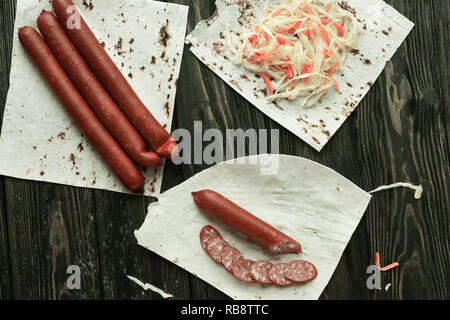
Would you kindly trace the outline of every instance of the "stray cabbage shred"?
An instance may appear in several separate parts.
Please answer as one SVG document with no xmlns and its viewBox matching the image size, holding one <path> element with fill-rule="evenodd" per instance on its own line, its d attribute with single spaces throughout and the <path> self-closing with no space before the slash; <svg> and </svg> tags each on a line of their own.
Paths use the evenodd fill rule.
<svg viewBox="0 0 450 320">
<path fill-rule="evenodd" d="M 294 100 L 299 97 L 303 97 L 302 107 L 310 107 L 314 105 L 331 89 L 341 92 L 337 82 L 332 74 L 341 69 L 349 51 L 355 47 L 361 28 L 355 17 L 347 10 L 343 9 L 336 0 L 310 1 L 288 0 L 274 4 L 269 0 L 264 9 L 261 20 L 253 29 L 240 32 L 231 31 L 227 25 L 227 44 L 233 55 L 232 62 L 260 75 L 267 87 L 269 92 L 268 100 L 272 102 L 278 99 L 285 99 Z"/>
</svg>

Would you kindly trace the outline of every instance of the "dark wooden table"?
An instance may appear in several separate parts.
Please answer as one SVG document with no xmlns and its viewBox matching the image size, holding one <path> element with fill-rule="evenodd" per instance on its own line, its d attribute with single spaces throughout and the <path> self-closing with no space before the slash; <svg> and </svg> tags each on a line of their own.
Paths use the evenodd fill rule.
<svg viewBox="0 0 450 320">
<path fill-rule="evenodd" d="M 371 190 L 380 185 L 400 181 L 420 182 L 426 190 L 421 201 L 414 200 L 413 192 L 400 189 L 376 194 L 351 240 L 329 284 L 322 295 L 322 299 L 449 299 L 449 180 L 449 105 L 450 101 L 449 78 L 449 28 L 450 0 L 388 0 L 390 4 L 415 23 L 416 27 L 382 74 L 367 96 L 320 154 L 305 143 L 264 115 L 230 88 L 186 50 L 178 87 L 173 128 L 193 129 L 194 120 L 202 120 L 205 128 L 255 128 L 280 129 L 281 141 L 280 152 L 308 158 L 333 168 L 364 189 Z M 133 233 L 143 222 L 150 199 L 108 192 L 0 177 L 0 299 L 161 299 L 157 294 L 146 293 L 126 278 L 127 273 L 165 289 L 179 299 L 221 299 L 227 297 L 191 274 L 137 245 Z M 0 97 L 1 121 L 8 88 L 16 0 L 1 0 L 0 5 Z M 384 262 L 399 261 L 401 267 L 383 274 L 383 289 L 374 292 L 366 288 L 366 268 L 373 263 L 375 251 L 380 251 Z M 188 32 L 201 20 L 213 14 L 215 6 L 212 0 L 179 0 L 174 2 L 190 5 Z M 166 168 L 163 191 L 175 186 L 207 166 L 177 166 L 169 164 Z M 65 285 L 68 265 L 80 265 L 82 274 L 81 290 L 68 290 Z M 385 292 L 384 285 L 392 282 L 392 287 Z"/>
</svg>

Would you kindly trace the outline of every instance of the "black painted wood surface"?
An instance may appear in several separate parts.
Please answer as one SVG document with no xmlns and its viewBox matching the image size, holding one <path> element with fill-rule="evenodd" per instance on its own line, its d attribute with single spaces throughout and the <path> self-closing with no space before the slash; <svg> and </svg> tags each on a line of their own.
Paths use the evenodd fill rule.
<svg viewBox="0 0 450 320">
<path fill-rule="evenodd" d="M 305 157 L 331 167 L 364 189 L 371 190 L 380 185 L 400 181 L 411 181 L 422 184 L 425 189 L 423 198 L 416 202 L 411 191 L 400 189 L 380 193 L 375 196 L 350 242 L 329 284 L 322 295 L 321 299 L 449 299 L 449 265 L 449 131 L 449 31 L 450 0 L 389 0 L 390 4 L 417 25 L 363 101 L 320 154 L 305 143 L 261 113 L 230 88 L 192 55 L 186 47 L 178 88 L 173 129 L 182 128 L 193 130 L 193 121 L 202 120 L 204 128 L 235 129 L 263 128 L 280 130 L 280 153 Z M 0 177 L 0 299 L 162 299 L 156 294 L 143 291 L 125 277 L 129 274 L 167 290 L 178 299 L 223 299 L 227 297 L 191 274 L 137 245 L 133 233 L 143 222 L 150 199 L 107 192 Z M 8 90 L 16 0 L 1 0 L 0 5 L 0 121 Z M 389 290 L 369 291 L 366 286 L 366 267 L 374 262 L 374 253 L 381 251 L 384 262 L 398 261 L 401 267 L 383 274 L 383 285 L 393 283 Z M 171 188 L 208 167 L 203 165 L 176 166 L 170 163 L 166 168 L 163 190 Z M 197 22 L 212 15 L 215 9 L 213 0 L 177 0 L 172 2 L 190 5 L 188 32 L 192 30 Z M 66 286 L 66 267 L 73 264 L 80 266 L 82 271 L 82 290 L 68 290 Z"/>
</svg>

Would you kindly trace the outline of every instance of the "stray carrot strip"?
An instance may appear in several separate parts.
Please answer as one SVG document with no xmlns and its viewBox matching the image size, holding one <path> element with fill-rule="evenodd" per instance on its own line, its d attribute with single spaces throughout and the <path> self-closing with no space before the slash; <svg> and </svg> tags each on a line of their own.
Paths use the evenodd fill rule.
<svg viewBox="0 0 450 320">
<path fill-rule="evenodd" d="M 273 89 L 271 82 L 267 75 L 264 73 L 260 73 L 261 77 L 263 78 L 265 83 L 268 88 L 270 95 L 273 95 L 274 92 Z"/>
<path fill-rule="evenodd" d="M 320 19 L 322 24 L 326 25 L 328 20 L 328 17 L 321 17 Z"/>
<path fill-rule="evenodd" d="M 260 57 L 255 60 L 255 62 L 258 62 L 263 61 L 269 56 L 275 52 L 280 46 L 280 45 L 278 42 L 272 50 L 268 51 L 260 56 Z"/>
<path fill-rule="evenodd" d="M 328 4 L 327 5 L 325 9 L 326 12 L 329 13 L 331 6 L 332 5 Z"/>
<path fill-rule="evenodd" d="M 259 33 L 259 26 L 258 25 L 254 28 L 254 32 Z"/>
<path fill-rule="evenodd" d="M 276 17 L 280 15 L 282 12 L 287 11 L 285 10 L 287 9 L 283 8 L 281 9 L 280 9 L 276 11 L 272 14 L 272 17 Z"/>
<path fill-rule="evenodd" d="M 330 75 L 327 73 L 325 73 L 331 80 L 334 84 L 335 88 L 338 93 L 341 93 L 341 91 L 335 78 L 334 78 Z"/>
<path fill-rule="evenodd" d="M 339 65 L 340 61 L 337 61 L 330 70 L 327 71 L 328 74 L 331 74 L 335 72 Z"/>
<path fill-rule="evenodd" d="M 375 263 L 377 267 L 378 267 L 380 271 L 387 271 L 392 269 L 400 265 L 398 264 L 400 263 L 396 262 L 391 264 L 382 268 L 381 269 L 380 260 L 380 255 L 377 251 L 376 256 L 376 263 Z"/>
<path fill-rule="evenodd" d="M 310 7 L 306 1 L 303 1 L 302 5 L 304 10 L 304 11 L 309 12 L 313 14 L 317 15 L 316 11 Z"/>
<path fill-rule="evenodd" d="M 328 32 L 319 24 L 318 23 L 318 27 L 322 37 L 327 44 L 329 46 L 331 42 Z"/>
<path fill-rule="evenodd" d="M 333 25 L 338 31 L 338 35 L 339 37 L 343 37 L 344 33 L 344 29 L 343 26 L 339 25 L 338 23 L 334 22 Z"/>
<path fill-rule="evenodd" d="M 264 38 L 268 41 L 266 42 L 269 42 L 269 38 L 268 34 L 264 31 L 263 30 L 263 34 Z"/>
<path fill-rule="evenodd" d="M 380 269 L 382 271 L 387 271 L 396 267 L 400 265 L 398 264 L 400 263 L 397 262 L 393 263 L 387 266 Z"/>
</svg>

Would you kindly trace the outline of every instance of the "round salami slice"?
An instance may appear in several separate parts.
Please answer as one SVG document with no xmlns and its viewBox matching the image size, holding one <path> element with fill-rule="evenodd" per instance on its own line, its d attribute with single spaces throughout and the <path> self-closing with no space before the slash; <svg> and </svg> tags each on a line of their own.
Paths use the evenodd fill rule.
<svg viewBox="0 0 450 320">
<path fill-rule="evenodd" d="M 280 263 L 275 265 L 274 265 L 270 271 L 269 272 L 269 277 L 272 282 L 277 285 L 284 286 L 288 286 L 293 284 L 293 282 L 285 278 L 285 270 L 288 265 L 287 263 Z"/>
<path fill-rule="evenodd" d="M 233 264 L 232 272 L 234 276 L 243 281 L 248 283 L 252 283 L 256 282 L 251 273 L 252 268 L 255 263 L 255 261 L 245 259 L 241 259 L 236 263 Z"/>
<path fill-rule="evenodd" d="M 202 247 L 204 250 L 206 247 L 206 243 L 212 238 L 222 238 L 221 234 L 214 228 L 212 226 L 208 225 L 203 228 L 200 233 L 200 239 Z"/>
<path fill-rule="evenodd" d="M 286 266 L 285 273 L 284 272 L 286 278 L 294 282 L 305 283 L 311 281 L 316 278 L 317 274 L 318 274 L 317 270 L 314 265 L 307 261 L 303 260 L 297 260 L 290 263 Z"/>
<path fill-rule="evenodd" d="M 272 284 L 269 274 L 270 270 L 275 266 L 271 263 L 266 261 L 258 261 L 260 262 L 255 262 L 251 267 L 250 272 L 253 278 L 258 282 L 262 284 Z"/>
<path fill-rule="evenodd" d="M 223 248 L 221 252 L 221 263 L 225 268 L 228 272 L 233 273 L 233 266 L 238 262 L 245 259 L 244 258 L 242 254 L 241 254 L 239 250 L 230 246 Z"/>
<path fill-rule="evenodd" d="M 212 238 L 206 243 L 207 252 L 209 255 L 216 263 L 221 264 L 221 252 L 225 247 L 229 247 L 229 244 L 224 240 L 220 238 Z"/>
</svg>

